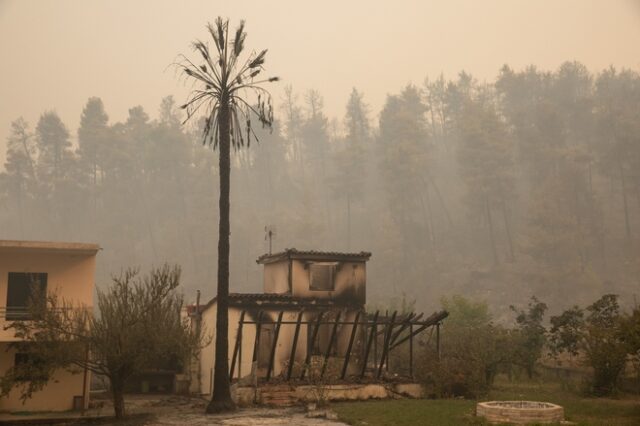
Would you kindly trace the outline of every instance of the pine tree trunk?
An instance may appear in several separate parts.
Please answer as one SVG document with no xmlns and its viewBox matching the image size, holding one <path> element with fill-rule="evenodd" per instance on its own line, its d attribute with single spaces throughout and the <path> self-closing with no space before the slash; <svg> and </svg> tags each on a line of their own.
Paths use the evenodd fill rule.
<svg viewBox="0 0 640 426">
<path fill-rule="evenodd" d="M 498 258 L 495 240 L 494 237 L 493 223 L 492 220 L 491 211 L 488 198 L 489 197 L 485 196 L 485 202 L 486 212 L 489 228 L 489 235 L 492 248 L 493 258 L 494 262 L 494 266 L 498 264 Z"/>
<path fill-rule="evenodd" d="M 430 183 L 434 189 L 436 193 L 438 199 L 445 215 L 450 229 L 451 228 L 453 227 L 453 223 L 451 217 L 444 201 L 444 199 L 437 185 L 436 184 L 434 179 L 430 176 L 428 178 Z M 423 179 L 423 183 L 426 187 L 426 184 Z"/>
<path fill-rule="evenodd" d="M 425 202 L 421 191 L 418 192 L 419 196 L 421 209 L 423 219 L 427 228 L 428 239 L 431 244 L 433 243 L 433 232 L 430 214 L 427 213 L 427 207 L 425 206 Z"/>
<path fill-rule="evenodd" d="M 429 94 L 429 106 L 431 122 L 432 130 L 434 138 L 440 142 L 442 142 L 441 138 L 438 138 L 437 133 L 436 127 L 435 116 L 433 98 L 431 94 Z"/>
<path fill-rule="evenodd" d="M 229 122 L 230 118 L 229 102 L 228 95 L 223 93 L 220 103 L 219 116 L 219 163 L 220 183 L 219 206 L 218 274 L 215 355 L 213 396 L 206 409 L 206 413 L 218 413 L 235 409 L 235 405 L 231 398 L 228 359 L 228 306 L 229 284 L 230 230 L 230 130 Z"/>
<path fill-rule="evenodd" d="M 510 258 L 511 261 L 515 261 L 515 254 L 514 250 L 513 243 L 509 221 L 506 207 L 506 203 L 503 198 L 502 203 L 502 210 L 504 223 L 508 241 L 509 246 Z"/>
<path fill-rule="evenodd" d="M 629 238 L 631 237 L 631 233 L 629 217 L 628 208 L 627 191 L 626 182 L 623 165 L 621 161 L 618 161 L 622 189 L 623 203 L 624 209 L 625 223 L 626 237 Z"/>
<path fill-rule="evenodd" d="M 16 171 L 18 176 L 17 195 L 17 202 L 18 214 L 20 233 L 21 238 L 23 239 L 25 238 L 24 233 L 24 212 L 22 198 L 23 200 L 23 187 L 27 186 L 22 184 L 22 170 L 19 164 Z"/>
<path fill-rule="evenodd" d="M 429 193 L 429 185 L 425 186 L 425 198 L 428 215 L 429 221 L 430 233 L 431 243 L 435 242 L 435 228 L 431 204 Z"/>
<path fill-rule="evenodd" d="M 347 251 L 351 250 L 351 204 L 350 195 L 348 191 L 347 194 L 347 198 L 346 196 L 347 206 Z"/>
</svg>

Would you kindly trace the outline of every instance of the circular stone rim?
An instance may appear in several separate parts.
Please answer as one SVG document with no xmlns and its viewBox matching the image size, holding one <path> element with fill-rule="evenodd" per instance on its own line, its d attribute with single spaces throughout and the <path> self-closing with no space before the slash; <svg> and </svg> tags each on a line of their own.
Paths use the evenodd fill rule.
<svg viewBox="0 0 640 426">
<path fill-rule="evenodd" d="M 496 400 L 492 401 L 478 402 L 477 405 L 484 408 L 495 409 L 525 410 L 529 410 L 533 409 L 538 410 L 557 410 L 558 408 L 563 409 L 563 407 L 559 405 L 548 402 L 542 401 L 514 400 L 503 401 Z M 522 403 L 539 404 L 546 404 L 542 407 L 538 406 L 520 407 L 514 405 L 517 404 L 524 404 Z M 515 404 L 513 405 L 505 405 L 507 404 Z"/>
</svg>

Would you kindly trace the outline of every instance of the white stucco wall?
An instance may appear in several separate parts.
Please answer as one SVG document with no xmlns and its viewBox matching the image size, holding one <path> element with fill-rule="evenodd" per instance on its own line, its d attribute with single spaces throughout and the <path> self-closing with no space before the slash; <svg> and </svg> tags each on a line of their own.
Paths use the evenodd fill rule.
<svg viewBox="0 0 640 426">
<path fill-rule="evenodd" d="M 278 262 L 264 264 L 263 278 L 264 284 L 264 293 L 274 293 L 281 294 L 289 292 L 289 260 L 285 259 Z"/>
</svg>

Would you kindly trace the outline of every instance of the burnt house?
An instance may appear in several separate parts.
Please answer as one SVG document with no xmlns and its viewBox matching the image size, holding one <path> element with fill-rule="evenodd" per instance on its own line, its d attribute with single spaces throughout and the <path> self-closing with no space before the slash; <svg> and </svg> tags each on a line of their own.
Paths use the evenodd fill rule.
<svg viewBox="0 0 640 426">
<path fill-rule="evenodd" d="M 303 379 L 311 361 L 319 361 L 322 366 L 322 375 L 331 360 L 336 367 L 339 378 L 364 377 L 365 372 L 377 371 L 380 378 L 386 355 L 393 345 L 412 339 L 413 335 L 431 326 L 435 326 L 445 317 L 446 313 L 435 314 L 423 321 L 419 321 L 422 316 L 413 314 L 382 316 L 377 313 L 370 315 L 365 312 L 366 296 L 366 265 L 371 256 L 368 252 L 350 253 L 311 251 L 287 249 L 278 253 L 261 255 L 256 261 L 263 266 L 263 293 L 231 293 L 229 297 L 229 362 L 231 380 L 254 384 L 272 380 L 294 381 Z M 213 390 L 217 301 L 214 297 L 208 304 L 189 307 L 189 314 L 193 322 L 213 338 L 208 346 L 203 348 L 191 369 L 191 392 L 210 396 Z M 378 340 L 383 347 L 374 356 L 372 347 L 376 348 Z"/>
<path fill-rule="evenodd" d="M 332 325 L 327 323 L 339 316 L 344 321 L 353 321 L 358 312 L 363 312 L 366 299 L 366 263 L 372 254 L 366 252 L 348 253 L 309 251 L 287 249 L 282 252 L 260 256 L 256 262 L 263 265 L 263 293 L 231 293 L 229 300 L 229 356 L 232 378 L 239 379 L 251 376 L 261 379 L 287 375 L 290 366 L 293 375 L 295 365 L 301 365 L 308 361 L 308 356 L 325 354 L 328 349 L 332 356 L 345 352 L 349 337 L 349 327 L 340 327 L 331 340 Z M 192 380 L 192 390 L 202 394 L 211 394 L 213 385 L 214 349 L 217 304 L 215 298 L 199 308 L 198 319 L 206 333 L 213 337 L 210 345 L 202 349 L 198 362 L 198 380 Z M 318 325 L 312 342 L 315 326 L 320 320 L 324 323 Z M 294 354 L 292 347 L 295 338 L 297 344 Z"/>
</svg>

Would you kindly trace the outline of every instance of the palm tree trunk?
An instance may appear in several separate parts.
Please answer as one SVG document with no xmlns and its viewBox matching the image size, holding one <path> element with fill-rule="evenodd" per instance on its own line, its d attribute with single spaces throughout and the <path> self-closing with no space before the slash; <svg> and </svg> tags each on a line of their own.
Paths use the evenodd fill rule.
<svg viewBox="0 0 640 426">
<path fill-rule="evenodd" d="M 235 409 L 235 405 L 231 398 L 228 359 L 228 307 L 229 285 L 230 227 L 230 128 L 229 124 L 230 114 L 228 94 L 223 93 L 220 103 L 219 118 L 219 163 L 220 183 L 219 208 L 218 274 L 216 332 L 215 350 L 214 383 L 212 399 L 206 409 L 206 413 L 217 413 Z"/>
</svg>

